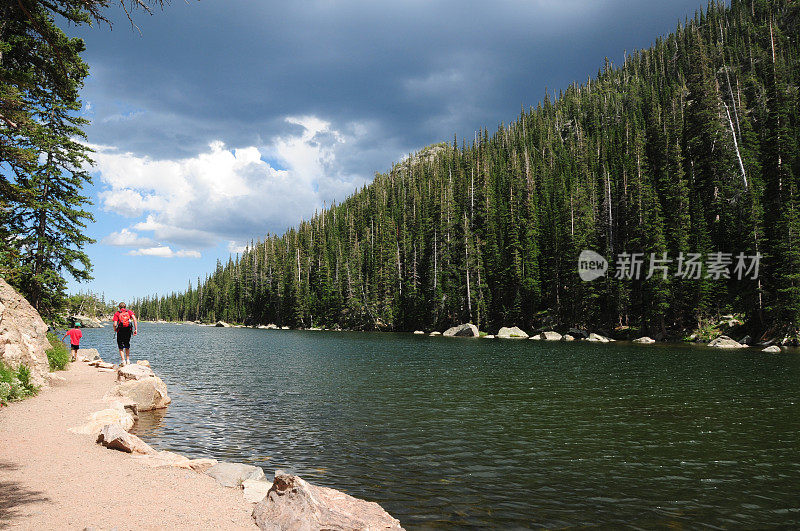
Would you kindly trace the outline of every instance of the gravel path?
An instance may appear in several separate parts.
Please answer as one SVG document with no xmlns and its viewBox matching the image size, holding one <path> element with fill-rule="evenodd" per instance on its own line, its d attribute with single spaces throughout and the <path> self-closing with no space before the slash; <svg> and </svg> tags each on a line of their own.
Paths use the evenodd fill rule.
<svg viewBox="0 0 800 531">
<path fill-rule="evenodd" d="M 114 384 L 114 373 L 102 372 L 79 362 L 71 364 L 70 370 L 58 373 L 66 378 L 66 382 L 58 382 L 35 397 L 0 409 L 0 528 L 31 529 L 119 529 L 255 529 L 251 515 L 252 505 L 244 500 L 240 490 L 221 487 L 210 477 L 187 470 L 148 467 L 126 454 L 98 446 L 91 436 L 72 434 L 67 429 L 84 424 L 88 415 L 105 407 L 102 397 Z"/>
</svg>

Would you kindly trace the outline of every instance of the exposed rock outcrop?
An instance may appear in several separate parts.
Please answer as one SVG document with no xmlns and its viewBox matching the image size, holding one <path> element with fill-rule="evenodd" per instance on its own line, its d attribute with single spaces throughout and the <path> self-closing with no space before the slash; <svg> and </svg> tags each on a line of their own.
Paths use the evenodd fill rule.
<svg viewBox="0 0 800 531">
<path fill-rule="evenodd" d="M 552 341 L 558 341 L 562 340 L 563 336 L 560 334 L 554 331 L 546 331 L 541 334 L 541 336 L 543 340 Z"/>
<path fill-rule="evenodd" d="M 168 395 L 166 386 L 160 378 L 152 376 L 138 380 L 131 380 L 122 382 L 108 393 L 107 398 L 121 397 L 125 397 L 133 401 L 136 405 L 139 411 L 147 411 L 164 408 L 172 401 Z"/>
<path fill-rule="evenodd" d="M 399 521 L 387 513 L 379 504 L 358 499 L 331 488 L 312 485 L 297 476 L 290 475 L 278 470 L 275 474 L 275 480 L 266 497 L 255 506 L 253 513 L 256 523 L 261 529 L 273 531 L 284 530 L 328 529 L 343 530 L 376 530 L 383 529 L 398 530 L 402 529 Z"/>
<path fill-rule="evenodd" d="M 240 487 L 247 480 L 265 480 L 265 475 L 263 471 L 260 467 L 238 463 L 220 462 L 206 470 L 206 474 L 212 477 L 221 485 L 227 487 Z"/>
<path fill-rule="evenodd" d="M 723 335 L 711 341 L 708 345 L 710 347 L 729 349 L 746 348 L 746 345 L 743 345 L 727 336 Z"/>
<path fill-rule="evenodd" d="M 643 344 L 650 344 L 655 343 L 655 340 L 647 336 L 644 336 L 633 340 L 634 343 Z"/>
<path fill-rule="evenodd" d="M 0 360 L 8 367 L 15 369 L 21 365 L 25 365 L 30 369 L 32 383 L 38 386 L 46 386 L 48 382 L 46 375 L 49 371 L 49 365 L 46 352 L 50 347 L 46 334 L 48 328 L 36 310 L 15 290 L 0 277 Z"/>
<path fill-rule="evenodd" d="M 214 326 L 219 327 L 230 327 L 233 326 L 223 321 L 217 321 Z"/>
<path fill-rule="evenodd" d="M 529 337 L 527 333 L 515 326 L 516 327 L 502 327 L 495 336 L 499 338 L 510 339 L 524 339 Z"/>
<path fill-rule="evenodd" d="M 586 339 L 586 341 L 592 342 L 596 342 L 607 343 L 611 341 L 610 339 L 604 336 L 594 333 L 590 333 Z"/>
<path fill-rule="evenodd" d="M 124 366 L 119 368 L 117 372 L 117 381 L 141 380 L 145 378 L 156 376 L 155 375 L 149 366 L 141 365 L 137 363 Z"/>
<path fill-rule="evenodd" d="M 155 454 L 156 451 L 135 435 L 129 433 L 118 423 L 104 425 L 97 439 L 97 443 L 101 444 L 106 447 L 129 453 L 142 454 Z"/>
<path fill-rule="evenodd" d="M 469 323 L 456 326 L 450 328 L 442 334 L 443 336 L 450 337 L 479 337 L 479 331 L 476 325 Z"/>
</svg>

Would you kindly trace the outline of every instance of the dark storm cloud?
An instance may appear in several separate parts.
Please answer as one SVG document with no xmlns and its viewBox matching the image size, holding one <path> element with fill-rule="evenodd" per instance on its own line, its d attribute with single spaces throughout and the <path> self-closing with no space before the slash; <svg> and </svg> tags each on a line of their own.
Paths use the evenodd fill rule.
<svg viewBox="0 0 800 531">
<path fill-rule="evenodd" d="M 290 132 L 285 116 L 312 115 L 330 121 L 335 130 L 351 124 L 369 124 L 374 137 L 362 138 L 353 148 L 366 156 L 352 156 L 345 171 L 369 175 L 376 170 L 383 170 L 402 153 L 440 140 L 451 140 L 454 133 L 471 139 L 475 130 L 513 120 L 522 106 L 537 105 L 547 87 L 555 91 L 596 73 L 606 55 L 619 62 L 624 51 L 648 46 L 656 37 L 672 31 L 678 22 L 705 3 L 697 0 L 643 1 L 449 1 L 357 2 L 353 1 L 257 2 L 250 0 L 205 0 L 195 3 L 176 2 L 154 16 L 136 15 L 142 34 L 132 30 L 123 16 L 116 12 L 113 32 L 102 26 L 70 30 L 87 40 L 86 58 L 92 70 L 83 98 L 94 105 L 90 141 L 157 158 L 191 157 L 217 139 L 233 147 L 265 144 L 269 138 Z"/>
</svg>

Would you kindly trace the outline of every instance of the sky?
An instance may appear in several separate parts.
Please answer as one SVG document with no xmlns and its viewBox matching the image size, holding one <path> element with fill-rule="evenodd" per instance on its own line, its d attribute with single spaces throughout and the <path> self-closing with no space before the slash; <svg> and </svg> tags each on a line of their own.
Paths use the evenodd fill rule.
<svg viewBox="0 0 800 531">
<path fill-rule="evenodd" d="M 114 26 L 61 26 L 69 35 L 84 38 L 90 73 L 82 92 L 82 114 L 92 122 L 85 129 L 94 152 L 93 185 L 86 187 L 95 221 L 86 232 L 97 241 L 86 249 L 93 263 L 93 281 L 69 284 L 70 293 L 92 291 L 114 301 L 184 290 L 252 241 L 283 231 L 331 203 L 340 202 L 405 156 L 433 143 L 472 137 L 485 126 L 490 132 L 518 117 L 521 109 L 537 105 L 543 97 L 596 74 L 607 57 L 617 65 L 627 53 L 647 47 L 705 6 L 705 0 L 409 0 L 387 1 L 322 0 L 282 2 L 258 0 L 177 0 L 150 15 L 134 11 L 135 29 L 121 11 L 108 11 Z"/>
</svg>

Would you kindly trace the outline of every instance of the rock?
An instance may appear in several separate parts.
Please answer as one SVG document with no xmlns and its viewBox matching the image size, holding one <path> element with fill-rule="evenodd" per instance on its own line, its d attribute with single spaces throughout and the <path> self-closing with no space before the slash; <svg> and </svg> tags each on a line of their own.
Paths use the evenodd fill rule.
<svg viewBox="0 0 800 531">
<path fill-rule="evenodd" d="M 648 344 L 655 343 L 655 340 L 647 336 L 644 336 L 633 340 L 634 343 L 644 344 Z"/>
<path fill-rule="evenodd" d="M 574 328 L 570 328 L 568 332 L 568 334 L 572 336 L 576 339 L 584 339 L 588 338 L 589 334 L 588 331 L 582 329 Z"/>
<path fill-rule="evenodd" d="M 542 339 L 549 341 L 558 341 L 562 340 L 562 335 L 556 332 L 552 331 L 546 331 L 541 334 Z"/>
<path fill-rule="evenodd" d="M 273 484 L 266 480 L 246 480 L 241 483 L 244 490 L 244 497 L 246 501 L 253 503 L 257 503 L 264 499 Z"/>
<path fill-rule="evenodd" d="M 81 328 L 102 328 L 103 326 L 99 319 L 84 315 L 75 315 L 67 318 L 76 325 L 79 323 Z"/>
<path fill-rule="evenodd" d="M 147 360 L 137 360 L 136 363 L 138 365 L 144 366 L 149 368 L 151 366 L 149 361 Z"/>
<path fill-rule="evenodd" d="M 215 324 L 216 327 L 231 327 L 231 325 L 223 321 L 217 321 Z"/>
<path fill-rule="evenodd" d="M 723 335 L 711 341 L 708 345 L 710 347 L 728 349 L 745 348 L 746 346 L 741 344 L 727 336 Z"/>
<path fill-rule="evenodd" d="M 37 386 L 46 386 L 48 382 L 46 376 L 49 372 L 49 364 L 46 353 L 50 346 L 46 335 L 48 328 L 36 310 L 2 278 L 0 278 L 0 360 L 5 366 L 15 370 L 21 365 L 25 365 L 31 372 L 31 382 Z"/>
<path fill-rule="evenodd" d="M 125 409 L 124 405 L 120 402 L 112 402 L 109 408 L 98 411 L 92 414 L 88 418 L 88 423 L 80 427 L 68 428 L 72 433 L 96 436 L 106 424 L 119 424 L 123 430 L 129 430 L 133 425 L 135 420 L 132 414 Z"/>
<path fill-rule="evenodd" d="M 281 329 L 282 330 L 290 330 L 290 327 L 286 326 L 282 326 Z"/>
<path fill-rule="evenodd" d="M 330 488 L 312 485 L 296 476 L 290 475 L 278 470 L 275 474 L 275 480 L 266 497 L 254 506 L 253 515 L 259 528 L 272 531 L 283 530 L 314 530 L 318 529 L 347 530 L 372 530 L 385 529 L 398 530 L 402 529 L 399 521 L 391 516 L 377 503 L 364 501 Z"/>
<path fill-rule="evenodd" d="M 471 323 L 467 323 L 449 328 L 448 330 L 443 333 L 443 336 L 450 337 L 479 337 L 479 332 L 477 326 Z"/>
<path fill-rule="evenodd" d="M 103 360 L 99 360 L 98 359 L 96 363 L 90 363 L 90 365 L 103 369 L 115 369 L 116 367 L 114 364 L 102 361 Z"/>
<path fill-rule="evenodd" d="M 154 454 L 156 451 L 135 435 L 130 434 L 118 423 L 104 425 L 97 439 L 97 443 L 101 444 L 106 447 L 129 453 L 144 454 Z"/>
<path fill-rule="evenodd" d="M 442 333 L 437 331 L 434 331 L 429 334 L 431 336 L 438 336 L 442 335 Z"/>
<path fill-rule="evenodd" d="M 155 376 L 152 370 L 149 366 L 147 366 L 136 364 L 130 364 L 118 369 L 117 376 L 117 381 L 141 380 L 145 378 L 153 377 Z"/>
<path fill-rule="evenodd" d="M 776 345 L 772 345 L 762 349 L 762 352 L 771 353 L 777 353 L 781 352 L 781 347 L 780 347 Z"/>
<path fill-rule="evenodd" d="M 276 330 L 280 328 L 276 325 L 272 323 L 271 323 L 267 325 L 266 324 L 266 329 Z"/>
<path fill-rule="evenodd" d="M 535 334 L 528 339 L 532 340 L 536 340 L 538 341 L 543 339 L 541 334 Z"/>
<path fill-rule="evenodd" d="M 227 487 L 240 487 L 245 480 L 262 480 L 266 477 L 263 471 L 260 467 L 238 463 L 220 462 L 206 470 L 206 474 L 212 477 L 221 485 Z"/>
<path fill-rule="evenodd" d="M 114 373 L 116 372 L 116 369 L 110 368 L 99 368 L 99 372 L 103 372 Z"/>
<path fill-rule="evenodd" d="M 502 327 L 496 335 L 498 338 L 511 339 L 524 339 L 529 337 L 527 333 L 517 327 Z"/>
<path fill-rule="evenodd" d="M 486 336 L 481 336 L 485 339 L 493 339 L 496 337 L 493 335 L 484 335 Z"/>
<path fill-rule="evenodd" d="M 594 342 L 608 343 L 609 339 L 601 335 L 594 333 L 590 333 L 586 339 L 587 341 Z"/>
<path fill-rule="evenodd" d="M 217 460 L 208 458 L 199 458 L 197 459 L 191 459 L 189 465 L 195 472 L 201 473 L 205 473 L 209 469 L 217 464 L 218 462 Z"/>
<path fill-rule="evenodd" d="M 575 339 L 576 338 L 569 334 L 565 334 L 562 339 L 564 340 L 562 341 L 574 341 Z"/>
<path fill-rule="evenodd" d="M 54 384 L 66 382 L 66 378 L 55 373 L 48 373 L 46 377 L 47 377 L 48 381 L 52 386 Z"/>
<path fill-rule="evenodd" d="M 77 352 L 77 361 L 89 362 L 97 360 L 101 360 L 102 361 L 99 353 L 97 349 L 92 348 L 88 349 L 79 349 Z"/>
<path fill-rule="evenodd" d="M 136 405 L 139 412 L 165 408 L 172 401 L 168 395 L 166 386 L 160 378 L 151 375 L 151 377 L 135 380 L 124 381 L 118 385 L 107 394 L 107 398 L 126 397 L 133 401 Z"/>
<path fill-rule="evenodd" d="M 413 332 L 413 334 L 418 335 L 422 335 L 426 334 L 423 332 L 425 331 L 417 330 Z"/>
<path fill-rule="evenodd" d="M 751 336 L 747 335 L 745 336 L 738 342 L 744 345 L 749 345 L 753 343 Z"/>
<path fill-rule="evenodd" d="M 192 460 L 186 457 L 176 453 L 168 451 L 159 451 L 151 454 L 143 455 L 134 455 L 133 457 L 140 459 L 149 467 L 158 468 L 169 467 L 180 468 L 189 470 L 192 469 Z"/>
</svg>

